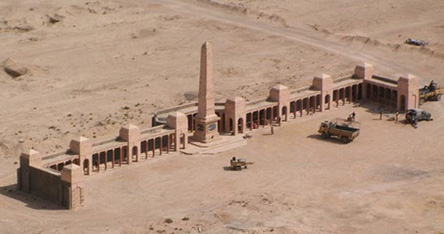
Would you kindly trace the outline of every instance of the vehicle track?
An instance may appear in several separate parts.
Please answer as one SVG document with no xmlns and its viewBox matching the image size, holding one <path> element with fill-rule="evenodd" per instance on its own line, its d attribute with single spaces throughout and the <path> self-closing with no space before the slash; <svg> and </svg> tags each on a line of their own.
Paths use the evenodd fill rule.
<svg viewBox="0 0 444 234">
<path fill-rule="evenodd" d="M 391 72 L 402 73 L 412 72 L 408 67 L 384 58 L 366 53 L 356 49 L 325 38 L 323 38 L 307 30 L 301 28 L 291 27 L 286 27 L 275 24 L 269 24 L 264 22 L 254 21 L 246 17 L 244 17 L 234 14 L 228 14 L 218 10 L 211 10 L 212 6 L 207 7 L 203 7 L 184 1 L 162 0 L 153 0 L 159 3 L 170 8 L 175 12 L 185 14 L 211 19 L 217 21 L 260 32 L 284 37 L 290 40 L 302 43 L 336 54 L 343 56 L 356 61 L 357 62 L 370 62 L 381 67 L 380 69 L 385 69 Z"/>
</svg>

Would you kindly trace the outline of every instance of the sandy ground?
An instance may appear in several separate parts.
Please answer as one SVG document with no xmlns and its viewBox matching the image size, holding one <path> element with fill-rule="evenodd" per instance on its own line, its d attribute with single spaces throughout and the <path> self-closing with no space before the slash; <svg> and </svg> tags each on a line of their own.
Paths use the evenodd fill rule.
<svg viewBox="0 0 444 234">
<path fill-rule="evenodd" d="M 379 119 L 379 115 L 371 112 L 376 106 L 354 107 L 349 105 L 342 108 L 288 122 L 276 130 L 272 137 L 268 128 L 253 132 L 253 138 L 249 140 L 247 146 L 212 156 L 206 155 L 187 156 L 171 154 L 122 168 L 93 175 L 87 179 L 86 208 L 73 212 L 58 209 L 53 205 L 34 197 L 13 191 L 1 191 L 0 202 L 0 220 L 3 233 L 29 232 L 34 233 L 163 233 L 198 233 L 198 228 L 205 233 L 378 233 L 444 233 L 444 193 L 442 189 L 444 174 L 442 153 L 444 146 L 430 139 L 440 138 L 444 127 L 442 118 L 431 122 L 421 122 L 418 129 L 399 123 Z M 350 144 L 344 144 L 337 140 L 323 140 L 316 132 L 319 123 L 334 116 L 345 116 L 354 110 L 363 127 L 360 136 Z M 229 171 L 224 169 L 233 155 L 254 161 L 253 165 L 242 171 Z M 429 107 L 440 113 L 444 110 L 442 104 L 432 103 Z M 174 222 L 168 224 L 163 221 L 169 218 Z"/>
<path fill-rule="evenodd" d="M 0 62 L 9 58 L 19 66 L 27 67 L 30 73 L 14 79 L 0 68 L 0 187 L 0 232 L 12 233 L 23 232 L 98 232 L 175 232 L 196 231 L 199 225 L 209 233 L 232 232 L 236 230 L 314 233 L 394 233 L 443 233 L 442 161 L 439 157 L 443 128 L 441 103 L 429 103 L 423 108 L 431 110 L 437 121 L 426 123 L 417 130 L 384 121 L 373 121 L 374 116 L 362 109 L 358 109 L 364 121 L 365 130 L 356 142 L 346 146 L 311 137 L 321 120 L 346 115 L 348 110 L 333 111 L 291 123 L 288 128 L 279 129 L 274 137 L 257 134 L 244 149 L 208 157 L 187 157 L 173 155 L 87 178 L 87 208 L 70 214 L 40 200 L 14 192 L 16 162 L 21 152 L 30 148 L 46 153 L 65 149 L 73 136 L 81 134 L 93 139 L 117 133 L 120 127 L 129 122 L 144 127 L 150 126 L 150 118 L 154 110 L 195 101 L 197 95 L 200 45 L 207 40 L 213 45 L 217 99 L 236 94 L 250 100 L 265 96 L 272 85 L 279 83 L 295 88 L 308 85 L 315 74 L 326 73 L 338 77 L 352 72 L 355 64 L 365 61 L 373 63 L 378 73 L 396 78 L 408 72 L 418 75 L 424 85 L 433 79 L 444 85 L 443 2 L 430 0 L 352 1 L 265 0 L 261 1 L 205 0 L 122 0 L 102 1 L 4 0 L 0 2 Z M 246 172 L 232 173 L 221 169 L 233 153 L 254 159 L 256 164 Z M 430 40 L 430 46 L 425 49 L 401 44 L 408 37 Z M 164 218 L 172 218 L 174 222 L 168 225 L 163 223 Z M 190 221 L 181 221 L 184 216 L 190 217 Z"/>
</svg>

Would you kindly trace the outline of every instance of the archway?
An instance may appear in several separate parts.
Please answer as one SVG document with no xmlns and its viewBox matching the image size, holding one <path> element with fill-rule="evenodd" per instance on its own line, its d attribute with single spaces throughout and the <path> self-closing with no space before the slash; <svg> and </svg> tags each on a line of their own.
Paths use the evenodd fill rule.
<svg viewBox="0 0 444 234">
<path fill-rule="evenodd" d="M 185 149 L 185 139 L 186 141 L 185 134 L 183 133 L 181 134 L 180 135 L 180 147 L 183 149 Z"/>
<path fill-rule="evenodd" d="M 83 170 L 85 175 L 89 175 L 90 174 L 89 167 L 89 160 L 87 159 L 86 158 L 83 162 Z"/>
<path fill-rule="evenodd" d="M 326 106 L 325 110 L 326 109 L 329 110 L 330 108 L 330 104 L 331 104 L 330 100 L 330 96 L 328 93 L 325 97 L 324 103 Z"/>
<path fill-rule="evenodd" d="M 135 146 L 132 148 L 132 152 L 131 159 L 133 162 L 137 162 L 138 160 L 138 148 L 139 147 Z"/>
<path fill-rule="evenodd" d="M 370 84 L 366 84 L 366 89 L 367 87 L 366 92 L 367 90 L 366 97 L 367 99 L 371 99 L 372 89 L 372 85 Z"/>
<path fill-rule="evenodd" d="M 238 123 L 238 133 L 244 133 L 244 125 L 243 127 L 244 123 L 243 118 L 239 118 Z"/>
<path fill-rule="evenodd" d="M 288 117 L 287 110 L 287 106 L 284 106 L 282 109 L 282 116 L 281 121 L 287 121 L 287 115 Z"/>
<path fill-rule="evenodd" d="M 234 126 L 233 120 L 231 117 L 229 120 L 229 132 L 231 133 L 233 130 L 233 124 Z"/>
</svg>

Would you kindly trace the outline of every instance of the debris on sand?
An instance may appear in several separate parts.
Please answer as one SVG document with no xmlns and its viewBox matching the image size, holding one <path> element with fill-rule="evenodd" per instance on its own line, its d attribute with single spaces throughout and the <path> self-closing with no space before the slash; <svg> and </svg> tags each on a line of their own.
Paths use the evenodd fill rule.
<svg viewBox="0 0 444 234">
<path fill-rule="evenodd" d="M 55 15 L 47 15 L 49 24 L 55 24 L 61 22 L 65 17 L 61 15 L 57 14 L 53 14 Z"/>
<path fill-rule="evenodd" d="M 29 71 L 30 70 L 26 67 L 21 66 L 17 64 L 12 60 L 9 58 L 2 62 L 1 67 L 3 67 L 4 71 L 13 78 L 16 78 L 24 75 L 28 73 Z"/>
</svg>

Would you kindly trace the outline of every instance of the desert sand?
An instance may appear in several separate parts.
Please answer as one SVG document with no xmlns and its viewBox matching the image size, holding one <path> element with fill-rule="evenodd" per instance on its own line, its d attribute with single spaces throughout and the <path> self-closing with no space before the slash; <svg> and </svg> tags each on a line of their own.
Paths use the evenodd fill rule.
<svg viewBox="0 0 444 234">
<path fill-rule="evenodd" d="M 418 129 L 388 121 L 379 121 L 373 105 L 358 107 L 348 106 L 292 121 L 277 129 L 275 136 L 268 136 L 269 129 L 253 132 L 247 146 L 212 156 L 204 155 L 190 156 L 171 154 L 119 169 L 87 177 L 86 207 L 76 212 L 66 211 L 38 198 L 15 191 L 17 161 L 21 152 L 33 148 L 45 154 L 65 149 L 73 136 L 82 135 L 92 139 L 114 134 L 127 122 L 147 128 L 154 110 L 196 101 L 197 96 L 200 46 L 205 40 L 213 44 L 216 99 L 237 95 L 249 100 L 265 96 L 272 85 L 279 83 L 295 88 L 308 85 L 315 74 L 326 73 L 336 77 L 352 73 L 355 64 L 366 61 L 374 64 L 378 74 L 396 78 L 409 72 L 420 77 L 423 85 L 433 79 L 443 85 L 444 51 L 444 2 L 428 0 L 420 1 L 333 1 L 283 0 L 253 1 L 155 0 L 67 1 L 3 0 L 0 4 L 0 63 L 0 98 L 0 233 L 188 233 L 238 233 L 444 233 L 443 152 L 443 102 L 426 103 L 423 108 L 432 112 L 436 121 L 421 123 Z M 321 120 L 347 116 L 352 111 L 356 111 L 363 126 L 362 134 L 356 141 L 346 145 L 318 139 L 316 131 Z M 224 171 L 232 155 L 245 157 L 256 162 L 251 168 L 241 172 Z M 28 69 L 26 74 L 14 78 L 2 68 L 11 63 Z M 417 38 L 430 41 L 429 47 L 423 48 L 402 44 L 406 38 Z M 171 224 L 163 222 L 168 218 L 173 219 Z"/>
</svg>

